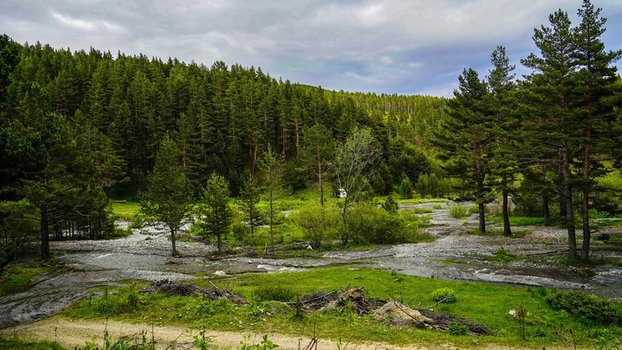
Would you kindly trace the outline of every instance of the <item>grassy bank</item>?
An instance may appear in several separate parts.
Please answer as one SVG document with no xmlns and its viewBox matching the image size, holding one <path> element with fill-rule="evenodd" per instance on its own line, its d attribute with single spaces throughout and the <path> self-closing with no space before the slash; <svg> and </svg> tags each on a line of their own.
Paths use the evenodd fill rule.
<svg viewBox="0 0 622 350">
<path fill-rule="evenodd" d="M 20 292 L 30 288 L 38 276 L 51 270 L 51 268 L 46 266 L 41 266 L 37 261 L 33 260 L 33 261 L 21 263 L 14 263 L 2 269 L 0 277 L 0 296 L 3 296 Z"/>
<path fill-rule="evenodd" d="M 63 312 L 67 317 L 79 319 L 102 319 L 108 317 L 118 320 L 195 328 L 202 324 L 209 329 L 238 331 L 269 332 L 311 336 L 313 331 L 318 338 L 347 339 L 354 341 L 373 341 L 399 345 L 412 344 L 442 344 L 449 343 L 476 348 L 485 344 L 494 344 L 541 347 L 554 345 L 567 347 L 572 343 L 590 345 L 597 339 L 611 343 L 622 338 L 622 331 L 619 327 L 582 318 L 567 311 L 553 309 L 547 300 L 556 295 L 554 291 L 542 288 L 524 288 L 480 283 L 456 282 L 415 277 L 375 270 L 342 267 L 308 271 L 271 274 L 249 274 L 210 280 L 220 287 L 229 289 L 247 299 L 250 305 L 237 305 L 225 299 L 209 301 L 200 297 L 168 296 L 158 293 L 138 293 L 146 284 L 131 285 L 121 288 L 98 290 L 99 294 L 79 301 Z M 457 302 L 449 304 L 439 304 L 432 307 L 433 312 L 457 317 L 491 328 L 495 334 L 486 336 L 452 335 L 448 332 L 393 327 L 366 315 L 360 316 L 348 306 L 306 314 L 302 317 L 296 313 L 296 308 L 281 302 L 292 301 L 318 291 L 330 291 L 348 287 L 364 288 L 369 296 L 390 300 L 396 299 L 418 308 L 425 308 L 434 304 L 433 293 L 442 287 L 454 290 Z M 200 286 L 210 288 L 209 281 L 201 278 L 193 282 Z M 622 314 L 621 303 L 611 303 L 613 309 Z M 524 310 L 522 318 L 513 316 L 511 310 Z"/>
</svg>

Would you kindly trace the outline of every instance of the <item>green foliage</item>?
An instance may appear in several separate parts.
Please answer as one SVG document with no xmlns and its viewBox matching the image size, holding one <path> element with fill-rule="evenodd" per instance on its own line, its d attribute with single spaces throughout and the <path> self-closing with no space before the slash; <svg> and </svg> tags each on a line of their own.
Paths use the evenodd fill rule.
<svg viewBox="0 0 622 350">
<path fill-rule="evenodd" d="M 345 223 L 348 213 L 348 211 L 354 203 L 364 199 L 366 192 L 369 192 L 370 187 L 369 182 L 373 177 L 375 169 L 374 167 L 376 160 L 380 154 L 380 148 L 372 133 L 372 130 L 368 128 L 357 128 L 351 132 L 343 144 L 337 147 L 335 159 L 333 164 L 336 181 L 337 190 L 343 189 L 347 195 L 344 199 L 342 209 L 342 219 Z M 346 238 L 344 243 L 348 243 Z"/>
<path fill-rule="evenodd" d="M 250 177 L 249 176 L 243 184 L 240 192 L 241 206 L 244 213 L 245 219 L 250 229 L 250 234 L 253 235 L 257 226 L 261 224 L 262 220 L 261 214 L 257 207 L 260 200 L 260 191 L 254 178 Z"/>
<path fill-rule="evenodd" d="M 519 258 L 515 255 L 506 250 L 504 247 L 499 247 L 501 248 L 498 248 L 493 256 L 488 258 L 488 260 L 493 261 L 502 262 L 506 262 L 504 263 L 515 261 Z"/>
<path fill-rule="evenodd" d="M 217 247 L 220 252 L 222 248 L 222 236 L 229 231 L 233 216 L 233 212 L 229 204 L 229 191 L 228 184 L 225 178 L 213 172 L 209 178 L 206 186 L 203 192 L 203 201 L 199 206 L 197 210 L 199 220 L 201 220 L 202 236 L 213 235 L 217 237 Z"/>
<path fill-rule="evenodd" d="M 434 173 L 430 174 L 422 174 L 418 177 L 416 185 L 416 189 L 422 198 L 430 197 L 437 198 L 445 196 L 448 191 L 448 185 L 446 180 L 440 178 L 437 174 Z"/>
<path fill-rule="evenodd" d="M 38 239 L 38 226 L 35 220 L 36 216 L 35 208 L 25 199 L 18 201 L 0 201 L 0 267 L 4 266 L 18 256 L 24 253 L 33 251 L 32 246 Z"/>
<path fill-rule="evenodd" d="M 450 322 L 449 325 L 448 331 L 450 335 L 455 336 L 467 335 L 468 331 L 468 326 L 462 323 L 458 322 Z"/>
<path fill-rule="evenodd" d="M 305 207 L 299 210 L 298 213 L 292 214 L 292 220 L 303 230 L 305 238 L 310 240 L 312 247 L 317 248 L 321 247 L 332 240 L 338 238 L 339 228 L 342 224 L 336 208 L 328 205 L 315 205 Z"/>
<path fill-rule="evenodd" d="M 551 308 L 555 310 L 563 310 L 568 312 L 577 318 L 582 322 L 586 323 L 607 324 L 621 324 L 622 320 L 622 312 L 620 306 L 615 306 L 615 302 L 610 302 L 592 294 L 574 291 L 557 291 L 547 296 L 547 301 Z"/>
<path fill-rule="evenodd" d="M 349 215 L 346 228 L 349 232 L 349 235 L 355 244 L 383 243 L 394 243 L 406 241 L 403 232 L 404 225 L 397 215 L 392 215 L 384 210 L 377 207 L 377 206 L 365 203 L 358 203 L 351 211 Z"/>
<path fill-rule="evenodd" d="M 263 336 L 263 337 L 261 342 L 256 344 L 249 344 L 250 337 L 246 336 L 240 343 L 238 350 L 273 350 L 279 346 L 269 339 L 267 334 Z"/>
<path fill-rule="evenodd" d="M 403 173 L 402 179 L 400 183 L 399 189 L 399 193 L 404 199 L 408 199 L 412 198 L 413 194 L 413 185 L 411 181 L 407 175 Z"/>
<path fill-rule="evenodd" d="M 525 346 L 517 328 L 516 319 L 508 315 L 509 307 L 523 303 L 527 310 L 537 310 L 537 314 L 529 316 L 526 321 L 529 345 L 537 348 L 563 346 L 554 333 L 559 324 L 573 329 L 575 338 L 580 347 L 590 348 L 603 331 L 609 331 L 608 339 L 620 338 L 622 334 L 619 327 L 600 324 L 595 325 L 581 323 L 567 312 L 556 311 L 547 306 L 546 295 L 553 292 L 544 288 L 528 288 L 486 283 L 451 281 L 411 276 L 353 265 L 340 267 L 311 269 L 306 271 L 233 275 L 219 280 L 216 284 L 250 300 L 252 304 L 239 306 L 227 301 L 210 301 L 204 298 L 172 296 L 161 294 L 141 294 L 141 301 L 136 309 L 125 307 L 122 313 L 115 315 L 112 319 L 128 322 L 139 320 L 158 320 L 159 324 L 196 328 L 197 319 L 209 323 L 209 329 L 242 332 L 261 333 L 269 327 L 274 333 L 298 335 L 301 327 L 315 328 L 317 333 L 328 339 L 337 339 L 347 333 L 353 342 L 382 342 L 398 345 L 424 342 L 430 346 L 449 344 L 467 347 L 477 341 L 476 347 L 508 347 Z M 365 316 L 360 317 L 344 308 L 333 312 L 323 312 L 308 314 L 301 320 L 292 321 L 293 308 L 280 302 L 255 302 L 253 297 L 256 289 L 279 286 L 295 290 L 299 295 L 310 295 L 320 291 L 330 291 L 342 289 L 352 282 L 355 287 L 365 288 L 368 297 L 385 298 L 399 292 L 398 297 L 425 305 L 435 290 L 449 287 L 460 297 L 459 302 L 434 306 L 434 311 L 483 325 L 495 330 L 495 335 L 472 337 L 454 337 L 445 332 L 392 327 Z M 107 316 L 94 312 L 87 299 L 81 299 L 62 313 L 74 319 L 92 319 L 103 320 Z M 120 288 L 121 299 L 127 300 L 127 287 L 111 289 L 109 295 L 115 295 Z M 210 289 L 209 281 L 202 277 L 192 281 L 199 286 Z M 251 311 L 254 306 L 262 310 Z M 296 280 L 295 287 L 290 284 Z"/>
<path fill-rule="evenodd" d="M 136 202 L 127 202 L 123 201 L 121 202 L 117 201 L 113 201 L 112 204 L 113 215 L 123 220 L 132 221 L 136 216 L 140 214 L 140 203 Z"/>
<path fill-rule="evenodd" d="M 236 239 L 236 240 L 240 242 L 244 241 L 245 237 L 249 236 L 251 232 L 250 228 L 245 223 L 241 222 L 234 222 L 231 226 L 231 231 Z"/>
<path fill-rule="evenodd" d="M 351 211 L 345 228 L 348 232 L 349 236 L 354 244 L 385 244 L 411 242 L 416 242 L 431 239 L 422 233 L 425 224 L 425 220 L 414 213 L 407 211 L 403 211 L 398 214 L 392 214 L 383 209 L 368 203 L 358 203 Z"/>
<path fill-rule="evenodd" d="M 42 341 L 30 341 L 24 340 L 17 338 L 6 338 L 0 335 L 0 349 L 23 350 L 62 350 L 64 349 L 61 345 L 56 342 Z"/>
<path fill-rule="evenodd" d="M 453 205 L 449 207 L 449 212 L 451 217 L 457 219 L 462 219 L 466 217 L 467 215 L 467 211 L 462 205 L 456 204 L 458 205 Z"/>
<path fill-rule="evenodd" d="M 397 213 L 399 209 L 399 205 L 398 204 L 393 198 L 390 194 L 385 201 L 381 204 L 381 207 L 388 212 L 388 213 L 393 214 Z"/>
<path fill-rule="evenodd" d="M 445 303 L 455 303 L 457 300 L 456 296 L 456 292 L 453 289 L 449 288 L 442 288 L 435 290 L 432 294 L 432 300 L 436 302 Z"/>
<path fill-rule="evenodd" d="M 176 143 L 167 136 L 161 142 L 154 169 L 148 178 L 146 191 L 142 194 L 141 207 L 143 212 L 147 215 L 166 224 L 169 228 L 171 232 L 172 254 L 176 256 L 176 232 L 182 221 L 188 214 L 191 208 L 191 203 L 192 189 L 178 162 L 179 154 Z"/>
<path fill-rule="evenodd" d="M 4 267 L 1 272 L 0 279 L 0 296 L 3 296 L 24 291 L 31 287 L 36 278 L 42 274 L 48 272 L 50 268 L 40 266 L 32 264 L 11 264 L 11 265 Z"/>
<path fill-rule="evenodd" d="M 275 214 L 274 207 L 274 197 L 277 191 L 281 188 L 284 166 L 284 160 L 282 155 L 278 154 L 269 146 L 267 149 L 262 155 L 259 161 L 259 167 L 264 173 L 264 184 L 268 194 L 269 205 L 268 218 L 270 237 L 270 246 L 273 251 L 274 248 L 274 218 Z"/>
</svg>

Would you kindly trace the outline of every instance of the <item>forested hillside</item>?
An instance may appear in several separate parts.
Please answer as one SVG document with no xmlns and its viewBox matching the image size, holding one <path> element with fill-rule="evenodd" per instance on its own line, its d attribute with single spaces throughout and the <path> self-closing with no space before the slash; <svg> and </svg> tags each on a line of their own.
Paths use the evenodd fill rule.
<svg viewBox="0 0 622 350">
<path fill-rule="evenodd" d="M 465 67 L 452 100 L 434 97 L 339 92 L 278 80 L 255 68 L 216 62 L 210 68 L 200 64 L 96 51 L 74 51 L 42 45 L 18 44 L 6 35 L 0 36 L 0 205 L 2 231 L 10 245 L 20 246 L 24 233 L 38 229 L 42 243 L 55 234 L 57 238 L 70 236 L 102 237 L 112 232 L 109 199 L 141 199 L 149 202 L 147 180 L 152 173 L 159 152 L 179 153 L 179 164 L 161 164 L 173 180 L 176 172 L 183 173 L 179 194 L 183 197 L 184 183 L 190 183 L 190 199 L 199 200 L 212 174 L 228 187 L 225 192 L 238 197 L 250 180 L 259 182 L 270 198 L 270 231 L 272 236 L 272 195 L 277 186 L 291 192 L 318 185 L 322 205 L 325 191 L 348 193 L 341 206 L 344 225 L 350 204 L 395 192 L 406 198 L 416 195 L 474 200 L 478 208 L 480 235 L 486 232 L 486 206 L 493 201 L 501 201 L 504 235 L 512 236 L 509 219 L 511 202 L 525 215 L 543 215 L 545 225 L 551 225 L 553 217 L 568 230 L 569 256 L 577 256 L 577 227 L 581 227 L 583 259 L 588 259 L 591 239 L 590 210 L 597 209 L 608 215 L 621 212 L 619 166 L 622 159 L 621 81 L 614 64 L 622 55 L 622 51 L 607 51 L 601 38 L 607 22 L 589 0 L 578 11 L 579 22 L 574 27 L 567 13 L 561 10 L 549 15 L 549 24 L 535 29 L 533 39 L 538 50 L 520 62 L 532 72 L 519 81 L 504 46 L 498 46 L 490 55 L 490 68 L 483 79 L 476 70 Z M 43 243 L 42 256 L 49 253 Z"/>
<path fill-rule="evenodd" d="M 377 193 L 386 194 L 407 175 L 414 181 L 422 173 L 441 172 L 431 156 L 430 135 L 443 119 L 446 100 L 442 98 L 413 96 L 392 96 L 335 92 L 275 79 L 258 69 L 216 62 L 210 67 L 194 63 L 109 53 L 92 49 L 88 52 L 53 48 L 48 45 L 20 45 L 4 34 L 0 39 L 1 94 L 0 155 L 3 164 L 0 175 L 0 199 L 12 201 L 28 197 L 28 204 L 38 208 L 38 220 L 47 221 L 59 231 L 69 228 L 78 232 L 88 226 L 89 236 L 96 237 L 110 231 L 112 226 L 105 212 L 108 198 L 133 199 L 145 188 L 146 177 L 153 168 L 160 141 L 168 134 L 176 143 L 180 152 L 180 163 L 198 198 L 211 172 L 215 172 L 226 177 L 233 195 L 238 195 L 242 183 L 247 177 L 257 175 L 259 155 L 269 147 L 286 159 L 284 182 L 291 191 L 301 189 L 317 181 L 310 153 L 302 150 L 319 142 L 337 145 L 356 127 L 370 127 L 383 152 L 378 159 L 378 175 L 373 183 Z M 9 202 L 5 202 L 7 217 L 26 215 Z"/>
<path fill-rule="evenodd" d="M 391 140 L 403 139 L 409 144 L 426 145 L 431 131 L 441 120 L 445 102 L 443 98 L 425 97 L 383 96 L 333 92 L 274 79 L 258 69 L 216 62 L 210 67 L 170 59 L 166 61 L 139 56 L 113 55 L 95 50 L 74 52 L 67 49 L 56 50 L 46 45 L 18 45 L 5 35 L 2 39 L 3 59 L 3 106 L 4 126 L 32 128 L 34 133 L 41 132 L 36 128 L 52 114 L 64 116 L 70 124 L 78 124 L 109 140 L 112 154 L 121 161 L 115 170 L 116 180 L 129 179 L 109 187 L 118 196 L 132 195 L 143 186 L 145 176 L 153 166 L 157 147 L 164 134 L 169 133 L 179 144 L 183 167 L 197 190 L 201 187 L 210 172 L 215 171 L 227 177 L 235 194 L 245 171 L 253 173 L 257 170 L 257 156 L 269 145 L 291 162 L 295 162 L 304 144 L 304 131 L 315 124 L 324 126 L 331 139 L 342 140 L 354 126 L 371 126 L 386 151 Z M 9 196 L 6 185 L 13 184 L 18 177 L 5 175 L 3 179 L 3 196 Z"/>
</svg>

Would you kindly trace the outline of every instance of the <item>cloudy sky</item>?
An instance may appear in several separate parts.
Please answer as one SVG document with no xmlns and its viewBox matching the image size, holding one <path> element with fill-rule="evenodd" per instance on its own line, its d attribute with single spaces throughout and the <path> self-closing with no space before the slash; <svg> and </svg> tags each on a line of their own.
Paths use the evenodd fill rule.
<svg viewBox="0 0 622 350">
<path fill-rule="evenodd" d="M 533 28 L 547 23 L 547 15 L 561 7 L 574 17 L 581 0 L 347 0 L 339 1 L 309 0 L 0 0 L 0 33 L 5 33 L 20 43 L 39 41 L 57 47 L 68 47 L 73 50 L 95 48 L 100 50 L 130 54 L 143 53 L 151 57 L 175 57 L 186 62 L 193 61 L 209 66 L 216 60 L 261 68 L 272 76 L 335 90 L 449 96 L 456 86 L 457 78 L 464 67 L 472 67 L 485 75 L 489 67 L 488 56 L 496 45 L 505 45 L 519 73 L 527 73 L 520 66 L 519 60 L 536 50 L 531 39 Z M 608 19 L 607 32 L 603 38 L 609 50 L 622 49 L 622 0 L 593 0 Z"/>
</svg>

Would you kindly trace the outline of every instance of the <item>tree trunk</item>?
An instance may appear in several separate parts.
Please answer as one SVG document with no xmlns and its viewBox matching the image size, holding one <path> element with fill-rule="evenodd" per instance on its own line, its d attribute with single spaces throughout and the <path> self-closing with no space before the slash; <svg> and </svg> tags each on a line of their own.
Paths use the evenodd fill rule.
<svg viewBox="0 0 622 350">
<path fill-rule="evenodd" d="M 566 208 L 565 191 L 563 188 L 562 190 L 559 197 L 559 202 L 560 200 L 559 207 L 560 211 L 559 213 L 561 218 L 565 218 L 566 216 Z"/>
<path fill-rule="evenodd" d="M 253 177 L 255 176 L 257 160 L 257 153 L 258 147 L 257 145 L 253 145 L 252 147 L 251 154 L 252 161 L 251 170 L 251 177 Z"/>
<path fill-rule="evenodd" d="M 479 202 L 481 203 L 478 203 L 479 215 L 479 230 L 480 234 L 484 235 L 486 233 L 485 216 L 485 205 L 483 202 Z"/>
<path fill-rule="evenodd" d="M 218 231 L 217 236 L 217 248 L 218 252 L 221 252 L 222 247 L 221 236 L 221 235 Z"/>
<path fill-rule="evenodd" d="M 177 256 L 176 243 L 176 228 L 171 227 L 170 229 L 171 233 L 172 251 L 172 256 Z"/>
<path fill-rule="evenodd" d="M 254 223 L 255 211 L 252 209 L 254 208 L 249 208 L 249 220 L 250 230 L 251 236 L 254 236 L 254 231 L 255 221 Z"/>
<path fill-rule="evenodd" d="M 269 229 L 271 244 L 271 250 L 273 253 L 274 249 L 274 245 L 273 224 L 273 192 L 272 187 L 269 192 Z"/>
<path fill-rule="evenodd" d="M 479 215 L 479 233 L 483 235 L 486 233 L 485 221 L 484 186 L 484 176 L 480 162 L 478 161 L 476 166 L 477 176 L 477 199 Z M 479 144 L 477 148 L 479 151 Z"/>
<path fill-rule="evenodd" d="M 323 180 L 323 171 L 322 167 L 321 158 L 319 154 L 319 150 L 317 150 L 317 155 L 316 153 L 317 158 L 318 176 L 318 183 L 320 195 L 320 203 L 322 207 L 324 205 L 324 201 Z M 319 149 L 319 145 L 317 148 Z"/>
<path fill-rule="evenodd" d="M 49 240 L 49 233 L 48 214 L 48 210 L 46 205 L 42 205 L 40 209 L 40 251 L 42 260 L 46 260 L 50 257 Z"/>
<path fill-rule="evenodd" d="M 349 205 L 348 200 L 347 193 L 343 203 L 342 214 L 343 229 L 342 238 L 342 242 L 344 246 L 347 246 L 349 242 L 349 233 L 346 231 L 348 230 L 346 222 L 347 220 L 347 206 Z"/>
<path fill-rule="evenodd" d="M 564 194 L 566 217 L 567 230 L 568 234 L 569 254 L 569 258 L 576 258 L 577 254 L 576 235 L 575 230 L 574 215 L 572 195 L 572 188 L 570 168 L 569 167 L 570 157 L 568 149 L 565 147 L 561 150 L 562 156 L 562 166 L 564 182 Z"/>
<path fill-rule="evenodd" d="M 589 260 L 589 255 L 591 236 L 590 226 L 589 209 L 590 179 L 590 171 L 592 150 L 591 146 L 592 126 L 591 116 L 593 112 L 592 98 L 589 95 L 589 108 L 588 119 L 586 123 L 585 129 L 583 167 L 582 205 L 582 215 L 583 237 L 581 256 L 583 260 Z"/>
<path fill-rule="evenodd" d="M 503 225 L 503 234 L 506 236 L 512 236 L 509 218 L 509 202 L 508 198 L 509 194 L 507 188 L 507 176 L 505 173 L 502 177 L 503 186 L 502 197 L 502 203 Z"/>
<path fill-rule="evenodd" d="M 549 206 L 549 201 L 548 194 L 543 194 L 542 198 L 543 202 L 543 212 L 544 222 L 544 226 L 551 226 L 551 222 Z"/>
<path fill-rule="evenodd" d="M 503 234 L 506 236 L 512 236 L 511 228 L 510 224 L 509 215 L 509 207 L 508 201 L 509 203 L 507 190 L 503 190 L 503 203 L 502 207 L 503 215 Z"/>
</svg>

